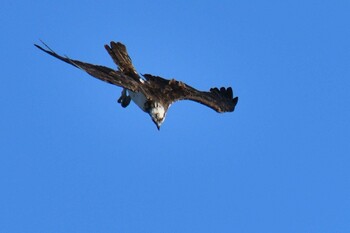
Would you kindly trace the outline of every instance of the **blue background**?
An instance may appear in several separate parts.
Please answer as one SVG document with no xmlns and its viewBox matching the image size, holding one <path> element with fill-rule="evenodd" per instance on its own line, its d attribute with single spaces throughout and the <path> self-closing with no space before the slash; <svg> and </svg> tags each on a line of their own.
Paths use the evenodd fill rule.
<svg viewBox="0 0 350 233">
<path fill-rule="evenodd" d="M 231 1 L 12 1 L 4 0 L 0 8 L 1 32 L 0 42 L 1 74 L 0 97 L 0 232 L 8 233 L 23 232 L 221 232 L 299 232 L 350 232 L 350 80 L 350 1 Z M 95 79 L 75 68 L 44 54 L 32 45 L 43 40 L 56 51 L 75 59 L 111 67 L 116 67 L 102 46 L 112 40 L 124 42 L 138 71 L 181 80 L 201 90 L 216 86 L 231 86 L 240 99 L 234 113 L 219 114 L 201 105 L 185 101 L 174 104 L 169 110 L 166 121 L 159 132 L 148 116 L 133 104 L 124 110 L 116 102 L 121 89 Z"/>
</svg>

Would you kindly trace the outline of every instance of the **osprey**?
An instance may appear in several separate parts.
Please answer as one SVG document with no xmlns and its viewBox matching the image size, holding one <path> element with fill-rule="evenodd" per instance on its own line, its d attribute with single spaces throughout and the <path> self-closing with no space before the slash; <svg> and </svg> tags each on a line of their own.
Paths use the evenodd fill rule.
<svg viewBox="0 0 350 233">
<path fill-rule="evenodd" d="M 106 82 L 123 88 L 121 96 L 118 100 L 122 107 L 127 107 L 131 100 L 145 112 L 149 114 L 159 130 L 166 117 L 167 110 L 173 102 L 180 100 L 190 100 L 198 102 L 207 106 L 220 113 L 225 112 L 233 112 L 238 101 L 238 97 L 233 97 L 232 87 L 225 88 L 223 87 L 219 88 L 212 88 L 207 92 L 203 91 L 199 91 L 188 85 L 180 81 L 173 79 L 170 80 L 148 74 L 139 75 L 135 69 L 125 47 L 122 43 L 112 41 L 109 45 L 105 45 L 105 48 L 117 66 L 119 70 L 114 70 L 107 67 L 87 63 L 61 56 L 56 53 L 42 41 L 46 49 L 34 43 L 37 48 L 65 62 L 85 71 L 92 76 Z"/>
</svg>

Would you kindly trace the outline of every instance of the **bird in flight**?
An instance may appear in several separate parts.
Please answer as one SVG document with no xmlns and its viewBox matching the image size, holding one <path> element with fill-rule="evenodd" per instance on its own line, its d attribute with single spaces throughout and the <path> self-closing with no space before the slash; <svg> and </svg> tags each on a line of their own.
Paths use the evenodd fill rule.
<svg viewBox="0 0 350 233">
<path fill-rule="evenodd" d="M 192 100 L 207 106 L 220 113 L 227 112 L 233 112 L 238 101 L 238 97 L 233 97 L 232 87 L 211 88 L 209 91 L 200 91 L 180 81 L 173 79 L 169 80 L 164 78 L 148 74 L 138 74 L 132 63 L 125 46 L 121 43 L 112 41 L 109 45 L 105 45 L 105 48 L 119 69 L 114 70 L 105 66 L 95 65 L 71 59 L 65 56 L 61 56 L 54 52 L 49 46 L 42 42 L 45 48 L 35 44 L 36 47 L 52 56 L 57 58 L 86 72 L 96 78 L 106 82 L 123 88 L 121 96 L 118 100 L 122 107 L 127 107 L 131 100 L 145 112 L 149 114 L 152 120 L 159 130 L 166 117 L 166 114 L 171 104 L 179 100 Z"/>
</svg>

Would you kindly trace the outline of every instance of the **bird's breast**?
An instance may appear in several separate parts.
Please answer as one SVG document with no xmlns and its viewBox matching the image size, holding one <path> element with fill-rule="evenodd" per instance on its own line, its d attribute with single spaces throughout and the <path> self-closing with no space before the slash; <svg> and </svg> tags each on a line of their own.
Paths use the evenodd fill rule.
<svg viewBox="0 0 350 233">
<path fill-rule="evenodd" d="M 145 104 L 147 101 L 147 99 L 143 93 L 139 92 L 135 92 L 128 90 L 128 92 L 133 102 L 138 106 L 144 111 L 145 111 Z"/>
</svg>

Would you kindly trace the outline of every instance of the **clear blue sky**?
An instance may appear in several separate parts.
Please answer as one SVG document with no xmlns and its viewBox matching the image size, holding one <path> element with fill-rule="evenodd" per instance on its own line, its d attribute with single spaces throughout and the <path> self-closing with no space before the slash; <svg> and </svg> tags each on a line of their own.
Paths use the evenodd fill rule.
<svg viewBox="0 0 350 233">
<path fill-rule="evenodd" d="M 0 13 L 1 30 L 0 45 L 2 70 L 0 90 L 0 233 L 71 233 L 76 232 L 173 233 L 214 232 L 271 233 L 350 232 L 350 1 L 151 1 L 6 1 L 1 6 Z M 91 63 L 115 67 L 103 46 L 111 40 L 125 42 L 138 71 L 181 80 L 202 90 L 217 86 L 231 86 L 240 98 L 235 113 L 219 114 L 194 102 L 178 102 L 170 108 L 165 122 L 159 132 L 148 116 L 142 112 L 133 104 L 124 110 L 116 102 L 121 89 L 95 79 L 81 71 L 41 52 L 32 45 L 43 40 L 59 53 Z"/>
</svg>

